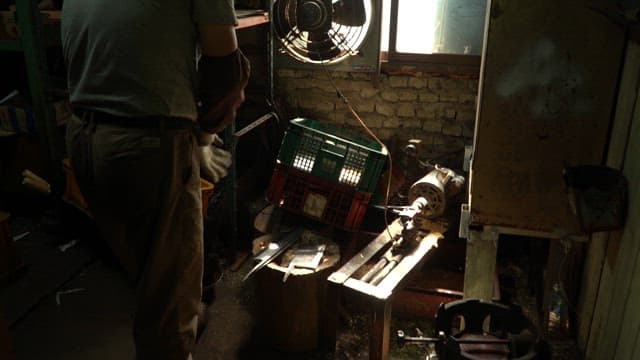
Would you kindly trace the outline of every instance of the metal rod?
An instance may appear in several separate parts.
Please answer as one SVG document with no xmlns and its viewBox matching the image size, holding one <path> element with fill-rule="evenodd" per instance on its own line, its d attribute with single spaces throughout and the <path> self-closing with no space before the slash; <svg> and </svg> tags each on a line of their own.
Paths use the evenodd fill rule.
<svg viewBox="0 0 640 360">
<path fill-rule="evenodd" d="M 370 282 L 371 279 L 380 271 L 386 266 L 387 262 L 386 258 L 383 257 L 363 276 L 360 280 L 364 282 Z"/>
<path fill-rule="evenodd" d="M 372 279 L 370 283 L 373 285 L 378 285 L 393 269 L 401 260 L 404 256 L 399 254 L 395 256 L 394 256 L 382 270 Z"/>
</svg>

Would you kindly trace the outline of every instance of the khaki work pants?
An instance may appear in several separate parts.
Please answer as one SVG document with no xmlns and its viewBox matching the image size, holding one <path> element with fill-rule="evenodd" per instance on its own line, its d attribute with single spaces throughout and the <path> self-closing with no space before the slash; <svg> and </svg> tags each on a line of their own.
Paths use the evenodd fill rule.
<svg viewBox="0 0 640 360">
<path fill-rule="evenodd" d="M 195 158 L 195 139 L 191 129 L 166 129 L 161 126 L 150 129 L 123 127 L 93 122 L 90 114 L 81 119 L 74 116 L 67 126 L 67 150 L 80 188 L 88 203 L 100 232 L 124 267 L 135 280 L 137 297 L 133 332 L 137 359 L 169 359 L 182 360 L 191 358 L 196 336 L 198 306 L 200 301 L 203 258 L 201 199 L 199 167 Z"/>
</svg>

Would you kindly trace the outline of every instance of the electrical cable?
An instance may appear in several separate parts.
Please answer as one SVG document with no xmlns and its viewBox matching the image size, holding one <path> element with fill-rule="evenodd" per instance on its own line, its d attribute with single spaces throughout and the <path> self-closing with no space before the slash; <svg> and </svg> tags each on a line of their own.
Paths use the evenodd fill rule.
<svg viewBox="0 0 640 360">
<path fill-rule="evenodd" d="M 325 71 L 332 86 L 336 91 L 337 96 L 343 101 L 355 118 L 361 125 L 370 137 L 376 141 L 387 153 L 389 165 L 387 184 L 385 193 L 384 212 L 384 217 L 386 230 L 391 241 L 394 238 L 389 229 L 388 210 L 388 205 L 390 194 L 391 179 L 393 172 L 393 163 L 391 153 L 385 144 L 375 135 L 358 114 L 350 103 L 348 99 L 336 85 L 332 77 L 331 73 L 327 67 L 325 62 L 322 62 L 322 67 Z"/>
</svg>

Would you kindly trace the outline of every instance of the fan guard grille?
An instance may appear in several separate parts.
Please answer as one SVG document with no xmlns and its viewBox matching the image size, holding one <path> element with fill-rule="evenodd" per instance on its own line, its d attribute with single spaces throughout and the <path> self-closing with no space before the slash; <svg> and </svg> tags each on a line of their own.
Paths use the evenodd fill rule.
<svg viewBox="0 0 640 360">
<path fill-rule="evenodd" d="M 364 17 L 362 25 L 350 26 L 336 22 L 334 10 L 343 0 L 275 0 L 273 7 L 273 20 L 276 34 L 282 46 L 282 51 L 288 54 L 297 60 L 305 63 L 324 64 L 333 64 L 341 62 L 351 56 L 357 55 L 367 35 L 371 23 L 373 7 L 370 0 L 362 0 L 364 7 Z M 317 16 L 331 21 L 323 25 L 319 25 L 322 21 L 314 22 L 301 13 L 301 6 L 310 4 Z M 309 23 L 313 23 L 315 27 L 320 29 L 309 28 Z M 321 13 L 316 11 L 321 7 Z"/>
</svg>

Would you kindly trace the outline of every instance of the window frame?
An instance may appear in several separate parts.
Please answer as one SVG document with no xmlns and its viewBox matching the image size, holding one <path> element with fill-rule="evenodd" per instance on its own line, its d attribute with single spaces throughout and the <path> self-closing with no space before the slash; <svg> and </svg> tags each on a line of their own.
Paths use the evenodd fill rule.
<svg viewBox="0 0 640 360">
<path fill-rule="evenodd" d="M 477 69 L 479 71 L 482 55 L 448 54 L 429 54 L 401 53 L 396 50 L 397 27 L 397 23 L 399 0 L 391 0 L 390 6 L 389 29 L 389 38 L 388 51 L 381 54 L 382 59 L 387 61 L 388 66 L 394 67 L 397 66 L 409 65 L 418 66 L 422 65 L 426 66 L 431 65 L 458 65 L 472 69 Z M 485 34 L 484 38 L 486 42 L 486 19 L 484 28 Z"/>
</svg>

